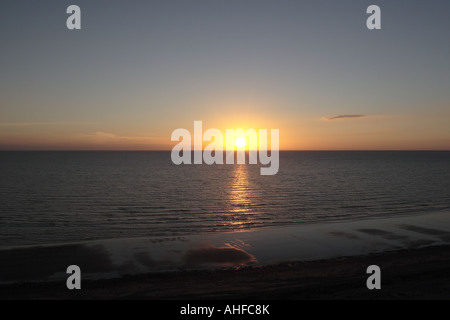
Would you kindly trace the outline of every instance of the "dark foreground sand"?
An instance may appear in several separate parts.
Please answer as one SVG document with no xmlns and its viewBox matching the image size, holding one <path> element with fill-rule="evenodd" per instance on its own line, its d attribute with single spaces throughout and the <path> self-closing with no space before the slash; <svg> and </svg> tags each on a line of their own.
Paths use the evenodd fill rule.
<svg viewBox="0 0 450 320">
<path fill-rule="evenodd" d="M 237 270 L 203 271 L 175 272 L 123 277 L 118 279 L 83 281 L 81 290 L 68 291 L 65 285 L 65 281 L 52 283 L 4 285 L 0 287 L 0 299 L 234 299 L 386 299 L 450 299 L 450 245 L 404 250 L 361 256 L 309 262 L 301 262 L 259 267 L 247 267 Z M 366 286 L 367 275 L 366 268 L 374 263 L 381 268 L 381 290 L 368 290 Z"/>
</svg>

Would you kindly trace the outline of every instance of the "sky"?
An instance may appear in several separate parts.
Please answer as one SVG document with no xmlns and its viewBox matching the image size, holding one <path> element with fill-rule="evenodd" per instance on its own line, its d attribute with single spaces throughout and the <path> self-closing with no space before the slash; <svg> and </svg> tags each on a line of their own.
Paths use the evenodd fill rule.
<svg viewBox="0 0 450 320">
<path fill-rule="evenodd" d="M 42 1 L 4 0 L 0 5 L 0 150 L 169 150 L 176 144 L 170 140 L 172 132 L 179 127 L 193 131 L 194 120 L 203 120 L 203 129 L 279 129 L 281 150 L 450 150 L 450 1 L 336 0 L 198 0 L 100 1 L 96 0 Z M 67 30 L 67 7 L 73 3 L 81 7 L 81 30 Z M 381 8 L 381 30 L 368 30 L 366 8 L 373 3 Z"/>
</svg>

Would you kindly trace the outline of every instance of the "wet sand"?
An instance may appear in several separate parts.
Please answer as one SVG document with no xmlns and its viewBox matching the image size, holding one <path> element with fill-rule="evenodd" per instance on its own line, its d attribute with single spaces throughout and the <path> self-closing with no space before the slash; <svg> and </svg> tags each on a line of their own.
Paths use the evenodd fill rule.
<svg viewBox="0 0 450 320">
<path fill-rule="evenodd" d="M 237 299 L 450 299 L 450 215 L 448 211 L 432 214 L 382 219 L 294 226 L 241 232 L 204 234 L 181 237 L 162 237 L 98 240 L 79 243 L 54 244 L 23 247 L 0 248 L 0 299 Z M 66 268 L 73 263 L 81 267 L 82 290 L 69 291 L 66 287 Z M 366 281 L 369 276 L 366 272 L 369 265 L 378 265 L 381 269 L 382 290 L 367 290 Z"/>
<path fill-rule="evenodd" d="M 424 248 L 401 250 L 358 256 L 346 257 L 316 261 L 301 262 L 262 266 L 252 266 L 235 269 L 208 271 L 193 271 L 154 273 L 137 275 L 105 280 L 91 280 L 83 281 L 81 290 L 68 291 L 64 281 L 40 283 L 0 285 L 0 299 L 175 299 L 270 299 L 423 299 L 450 299 L 450 245 Z M 381 268 L 381 290 L 368 290 L 366 286 L 367 275 L 366 268 L 374 263 Z"/>
</svg>

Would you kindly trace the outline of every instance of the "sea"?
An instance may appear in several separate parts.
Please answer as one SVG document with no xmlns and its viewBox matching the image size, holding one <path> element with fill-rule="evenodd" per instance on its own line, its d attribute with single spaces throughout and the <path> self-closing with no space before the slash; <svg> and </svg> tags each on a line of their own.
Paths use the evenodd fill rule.
<svg viewBox="0 0 450 320">
<path fill-rule="evenodd" d="M 172 163 L 169 151 L 34 151 L 0 152 L 0 247 L 8 247 L 141 237 L 174 237 L 213 233 L 250 231 L 276 227 L 418 215 L 424 215 L 450 209 L 450 151 L 280 151 L 279 173 L 267 177 L 260 174 L 260 165 L 250 164 L 176 165 Z"/>
</svg>

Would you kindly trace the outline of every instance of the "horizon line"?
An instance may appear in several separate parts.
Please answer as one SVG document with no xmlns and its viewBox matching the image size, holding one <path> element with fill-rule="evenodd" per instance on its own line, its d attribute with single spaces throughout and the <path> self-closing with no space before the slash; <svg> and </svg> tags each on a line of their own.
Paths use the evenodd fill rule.
<svg viewBox="0 0 450 320">
<path fill-rule="evenodd" d="M 149 150 L 135 149 L 73 149 L 3 149 L 5 150 L 0 149 L 0 152 L 170 152 L 173 150 L 165 149 L 153 149 Z M 359 152 L 357 151 L 366 152 L 374 152 L 381 151 L 379 152 L 397 151 L 399 152 L 404 151 L 408 152 L 409 151 L 450 151 L 450 147 L 449 149 L 279 149 L 278 152 L 322 152 L 334 152 L 332 151 L 341 152 Z M 190 150 L 193 152 L 202 152 L 205 150 Z M 272 151 L 269 149 L 263 149 L 267 151 Z M 224 152 L 228 151 L 225 148 L 223 151 Z M 250 150 L 245 150 L 246 153 Z M 233 150 L 236 152 L 238 150 Z"/>
</svg>

